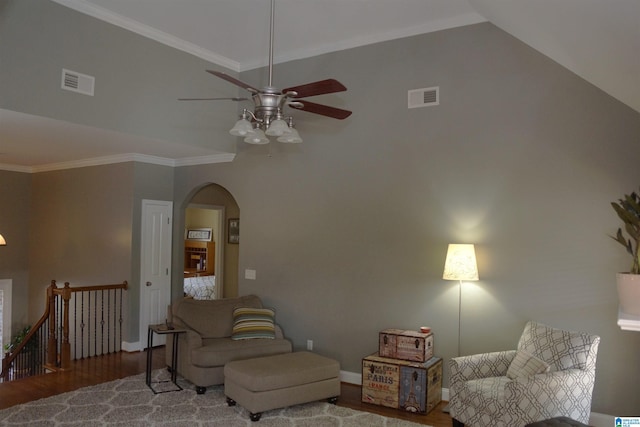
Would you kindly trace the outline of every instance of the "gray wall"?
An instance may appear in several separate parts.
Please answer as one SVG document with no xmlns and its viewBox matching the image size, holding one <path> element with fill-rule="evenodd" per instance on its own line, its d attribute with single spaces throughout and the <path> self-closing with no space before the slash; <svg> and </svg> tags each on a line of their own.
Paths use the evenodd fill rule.
<svg viewBox="0 0 640 427">
<path fill-rule="evenodd" d="M 622 332 L 616 325 L 617 307 L 614 273 L 629 266 L 624 251 L 607 236 L 619 226 L 609 202 L 637 188 L 640 176 L 635 160 L 639 155 L 640 115 L 490 24 L 480 24 L 326 55 L 275 67 L 276 85 L 293 85 L 328 77 L 338 78 L 350 91 L 317 101 L 353 109 L 354 115 L 343 122 L 296 112 L 298 128 L 305 142 L 298 146 L 251 147 L 239 142 L 237 159 L 231 164 L 182 168 L 176 171 L 176 202 L 180 202 L 201 182 L 216 182 L 232 192 L 241 209 L 240 294 L 256 293 L 277 309 L 277 317 L 298 350 L 311 338 L 317 351 L 339 359 L 343 370 L 359 372 L 361 358 L 377 350 L 377 331 L 390 327 L 414 329 L 424 324 L 434 328 L 436 354 L 448 360 L 457 354 L 458 312 L 458 285 L 441 279 L 448 242 L 476 243 L 481 280 L 462 288 L 461 354 L 514 348 L 526 320 L 533 319 L 553 326 L 597 334 L 602 336 L 593 411 L 614 414 L 633 413 L 640 405 L 640 395 L 627 392 L 635 387 L 640 369 L 635 361 L 640 351 L 640 333 Z M 440 86 L 441 106 L 407 110 L 407 89 Z M 264 81 L 264 70 L 242 74 L 244 82 Z M 243 279 L 246 268 L 257 270 L 257 281 Z"/>
<path fill-rule="evenodd" d="M 0 72 L 0 107 L 16 111 L 183 144 L 217 148 L 223 151 L 233 150 L 233 140 L 219 138 L 212 142 L 212 135 L 226 133 L 226 127 L 211 117 L 226 117 L 228 122 L 236 118 L 235 111 L 225 103 L 179 102 L 178 97 L 230 96 L 234 94 L 227 83 L 204 72 L 207 68 L 222 69 L 200 59 L 50 1 L 42 0 L 0 0 L 0 57 L 3 61 Z M 95 97 L 85 96 L 60 89 L 61 73 L 64 68 L 95 77 Z"/>
<path fill-rule="evenodd" d="M 29 318 L 32 323 L 40 317 L 44 310 L 46 288 L 54 278 L 61 287 L 67 281 L 76 286 L 120 283 L 126 279 L 130 284 L 127 294 L 128 312 L 124 329 L 123 339 L 128 342 L 137 342 L 139 333 L 140 232 L 141 204 L 143 199 L 172 200 L 172 189 L 173 171 L 170 167 L 141 164 L 129 162 L 118 164 L 39 173 L 33 175 L 31 214 L 29 229 L 31 237 L 29 252 Z M 15 303 L 25 303 L 23 299 Z"/>
<path fill-rule="evenodd" d="M 76 286 L 120 283 L 125 280 L 131 281 L 133 189 L 133 162 L 114 165 L 74 169 L 33 174 L 33 179 L 30 229 L 31 237 L 29 254 L 30 262 L 29 293 L 29 316 L 33 324 L 44 312 L 46 289 L 51 280 L 56 280 L 61 287 L 66 281 Z"/>
<path fill-rule="evenodd" d="M 299 350 L 312 338 L 318 352 L 338 358 L 344 370 L 359 372 L 361 358 L 376 350 L 378 330 L 390 327 L 412 328 L 427 324 L 434 329 L 436 354 L 448 360 L 457 353 L 458 287 L 440 279 L 448 242 L 476 243 L 481 281 L 462 289 L 462 354 L 513 348 L 525 322 L 531 318 L 553 326 L 595 333 L 602 336 L 593 411 L 612 414 L 634 413 L 640 405 L 640 395 L 633 393 L 639 374 L 640 334 L 618 330 L 614 273 L 629 266 L 624 252 L 607 236 L 619 226 L 609 202 L 638 187 L 640 172 L 637 167 L 640 115 L 490 24 L 481 24 L 329 54 L 276 66 L 274 83 L 282 87 L 332 77 L 344 83 L 350 91 L 313 100 L 354 110 L 354 116 L 341 122 L 296 111 L 297 126 L 305 141 L 302 145 L 254 147 L 239 142 L 234 163 L 177 168 L 173 172 L 174 213 L 174 242 L 182 237 L 184 221 L 182 210 L 201 186 L 215 182 L 228 190 L 239 205 L 242 239 L 239 248 L 239 294 L 256 293 L 277 310 L 278 321 Z M 207 64 L 46 1 L 0 1 L 0 55 L 13 59 L 0 69 L 0 107 L 108 128 L 193 144 L 208 143 L 227 147 L 236 141 L 225 133 L 236 113 L 226 106 L 191 106 L 187 112 L 177 112 L 165 102 L 209 87 L 215 93 L 228 87 L 200 72 Z M 152 183 L 154 175 L 164 184 L 170 175 L 164 170 L 142 171 L 130 164 L 33 175 L 31 202 L 12 192 L 17 203 L 30 203 L 29 226 L 14 217 L 9 226 L 32 238 L 29 253 L 29 295 L 40 294 L 39 286 L 54 277 L 98 280 L 110 262 L 112 274 L 135 276 L 138 198 L 163 198 L 165 188 Z M 101 83 L 113 75 L 108 96 L 91 105 L 78 105 L 41 83 L 43 76 L 58 81 L 61 66 L 97 75 Z M 406 110 L 406 90 L 440 85 L 441 106 Z M 88 248 L 108 232 L 126 234 L 129 240 L 100 242 L 98 261 Z M 266 82 L 265 69 L 241 74 L 247 82 Z M 135 75 L 133 93 L 118 79 Z M 257 270 L 256 281 L 243 279 L 246 268 Z M 88 210 L 76 222 L 70 207 Z M 180 250 L 174 244 L 174 265 L 180 265 Z M 132 105 L 125 115 L 116 114 L 123 103 Z M 174 113 L 185 119 L 179 125 L 168 120 Z M 190 81 L 175 91 L 170 81 Z M 2 173 L 0 187 L 13 178 Z M 107 218 L 109 209 L 120 209 Z M 101 222 L 100 232 L 91 228 Z"/>
<path fill-rule="evenodd" d="M 0 233 L 6 238 L 7 246 L 0 246 L 0 279 L 12 279 L 12 328 L 14 332 L 28 325 L 28 309 L 25 303 L 28 296 L 28 284 L 30 267 L 29 250 L 29 241 L 30 231 L 29 226 L 32 176 L 24 173 L 5 171 L 0 170 Z"/>
</svg>

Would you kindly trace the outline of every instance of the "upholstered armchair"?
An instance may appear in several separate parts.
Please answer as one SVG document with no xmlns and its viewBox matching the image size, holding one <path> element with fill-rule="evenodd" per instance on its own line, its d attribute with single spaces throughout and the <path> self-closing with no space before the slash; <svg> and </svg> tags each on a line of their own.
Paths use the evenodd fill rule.
<svg viewBox="0 0 640 427">
<path fill-rule="evenodd" d="M 453 358 L 450 363 L 450 414 L 453 420 L 453 426 L 484 427 L 522 427 L 529 423 L 555 417 L 565 416 L 588 425 L 591 408 L 592 393 L 594 384 L 597 352 L 600 339 L 598 336 L 552 328 L 536 322 L 527 322 L 516 350 L 504 351 Z"/>
</svg>

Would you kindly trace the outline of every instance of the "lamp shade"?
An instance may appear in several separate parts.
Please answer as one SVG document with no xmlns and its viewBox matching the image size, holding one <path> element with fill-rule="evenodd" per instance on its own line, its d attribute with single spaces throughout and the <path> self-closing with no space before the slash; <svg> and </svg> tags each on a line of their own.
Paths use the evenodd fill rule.
<svg viewBox="0 0 640 427">
<path fill-rule="evenodd" d="M 251 123 L 244 116 L 236 122 L 234 126 L 229 132 L 231 135 L 238 136 L 246 136 L 253 132 L 253 127 Z"/>
<path fill-rule="evenodd" d="M 6 241 L 4 237 L 0 234 L 0 246 L 4 246 L 6 245 Z"/>
<path fill-rule="evenodd" d="M 265 136 L 264 131 L 258 128 L 256 128 L 249 134 L 248 134 L 244 140 L 246 143 L 258 145 L 268 144 L 269 143 L 269 139 Z"/>
<path fill-rule="evenodd" d="M 277 138 L 277 141 L 284 143 L 302 143 L 303 141 L 298 132 L 295 128 L 289 128 L 289 132 L 288 132 Z"/>
<path fill-rule="evenodd" d="M 472 281 L 479 280 L 474 244 L 449 244 L 444 268 L 443 279 L 448 280 L 463 280 Z"/>
<path fill-rule="evenodd" d="M 265 134 L 269 136 L 281 136 L 289 132 L 289 128 L 287 124 L 283 119 L 277 119 L 272 121 L 268 128 L 266 129 Z"/>
</svg>

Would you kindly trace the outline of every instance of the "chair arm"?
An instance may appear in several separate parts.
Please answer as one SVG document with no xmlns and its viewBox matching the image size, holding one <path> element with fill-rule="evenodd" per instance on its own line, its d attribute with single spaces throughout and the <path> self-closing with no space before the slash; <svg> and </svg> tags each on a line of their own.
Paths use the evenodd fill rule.
<svg viewBox="0 0 640 427">
<path fill-rule="evenodd" d="M 505 376 L 508 368 L 515 356 L 516 350 L 503 351 L 458 357 L 451 359 L 450 363 L 451 383 L 465 382 L 471 380 L 484 378 Z"/>
<path fill-rule="evenodd" d="M 517 378 L 505 385 L 505 397 L 508 407 L 519 410 L 521 419 L 527 418 L 527 422 L 531 422 L 537 419 L 548 418 L 563 415 L 584 423 L 588 423 L 590 414 L 592 393 L 595 380 L 595 372 L 589 370 L 570 369 L 534 375 L 533 377 Z M 571 407 L 566 406 L 571 401 Z"/>
<path fill-rule="evenodd" d="M 184 344 L 186 345 L 186 348 L 190 350 L 196 348 L 202 347 L 203 344 L 201 335 L 193 330 L 188 329 L 185 333 L 179 334 L 179 338 L 184 340 Z M 183 347 L 182 345 L 179 347 Z"/>
<path fill-rule="evenodd" d="M 284 334 L 282 328 L 277 324 L 275 324 L 275 338 L 278 339 L 284 339 Z"/>
<path fill-rule="evenodd" d="M 178 347 L 180 356 L 177 360 L 181 361 L 185 360 L 190 361 L 191 350 L 195 348 L 202 347 L 202 339 L 200 335 L 194 331 L 189 329 L 182 324 L 178 327 L 187 329 L 187 332 L 176 334 L 168 334 L 166 339 L 165 352 L 165 361 L 168 367 L 172 365 L 173 356 L 172 352 L 174 339 L 178 339 L 179 343 Z"/>
</svg>

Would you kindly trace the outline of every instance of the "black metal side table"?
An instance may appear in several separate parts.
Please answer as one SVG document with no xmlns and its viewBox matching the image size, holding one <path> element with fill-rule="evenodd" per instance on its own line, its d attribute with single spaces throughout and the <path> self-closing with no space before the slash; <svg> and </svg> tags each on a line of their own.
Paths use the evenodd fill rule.
<svg viewBox="0 0 640 427">
<path fill-rule="evenodd" d="M 148 332 L 147 348 L 146 383 L 147 385 L 155 394 L 183 390 L 177 383 L 177 374 L 178 342 L 178 334 L 186 332 L 186 329 L 178 328 L 171 329 L 165 324 L 157 324 L 153 325 L 149 325 Z M 152 359 L 153 337 L 154 333 L 161 335 L 173 334 L 172 358 L 171 369 L 171 379 L 169 380 L 151 382 Z M 172 382 L 176 388 L 158 391 L 153 386 L 152 384 L 165 383 L 168 382 Z"/>
</svg>

